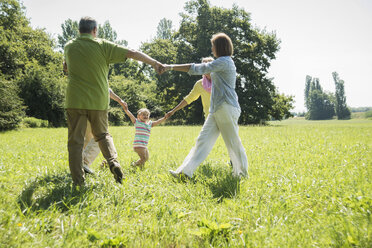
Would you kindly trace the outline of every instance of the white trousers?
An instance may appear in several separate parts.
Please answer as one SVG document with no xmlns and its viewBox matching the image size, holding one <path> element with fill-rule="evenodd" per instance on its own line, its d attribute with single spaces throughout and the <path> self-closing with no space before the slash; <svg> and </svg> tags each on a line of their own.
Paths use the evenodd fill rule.
<svg viewBox="0 0 372 248">
<path fill-rule="evenodd" d="M 99 154 L 100 152 L 100 150 L 98 142 L 95 141 L 94 138 L 91 138 L 86 147 L 84 148 L 83 153 L 83 160 L 84 164 L 88 166 L 88 167 L 92 164 Z"/>
<path fill-rule="evenodd" d="M 84 144 L 83 154 L 82 154 L 84 166 L 85 165 L 89 167 L 94 161 L 99 154 L 100 152 L 99 143 L 94 140 L 90 124 L 88 120 L 87 125 L 85 137 Z"/>
<path fill-rule="evenodd" d="M 212 149 L 220 133 L 221 134 L 227 149 L 233 166 L 233 176 L 247 176 L 248 164 L 247 157 L 239 135 L 239 130 L 238 121 L 240 114 L 240 110 L 224 102 L 215 113 L 209 114 L 198 137 L 195 145 L 191 150 L 181 165 L 176 171 L 178 173 L 183 173 L 188 176 L 191 177 L 198 166 L 205 160 Z"/>
</svg>

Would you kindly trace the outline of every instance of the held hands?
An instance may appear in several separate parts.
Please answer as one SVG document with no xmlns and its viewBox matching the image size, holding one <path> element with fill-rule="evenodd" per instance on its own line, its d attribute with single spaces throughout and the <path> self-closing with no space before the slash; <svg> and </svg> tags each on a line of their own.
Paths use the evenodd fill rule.
<svg viewBox="0 0 372 248">
<path fill-rule="evenodd" d="M 161 63 L 157 61 L 156 61 L 154 65 L 153 66 L 153 67 L 158 74 L 161 75 L 163 72 L 164 74 L 164 65 Z"/>
<path fill-rule="evenodd" d="M 163 72 L 169 71 L 173 70 L 173 65 L 171 65 L 165 64 L 164 67 L 164 71 Z"/>
<path fill-rule="evenodd" d="M 169 112 L 165 114 L 165 118 L 167 119 L 171 117 L 174 113 L 173 111 L 169 111 Z"/>
<path fill-rule="evenodd" d="M 160 75 L 167 71 L 173 70 L 173 65 L 163 64 L 157 61 L 156 61 L 154 65 L 153 66 L 153 67 L 159 75 Z"/>
</svg>

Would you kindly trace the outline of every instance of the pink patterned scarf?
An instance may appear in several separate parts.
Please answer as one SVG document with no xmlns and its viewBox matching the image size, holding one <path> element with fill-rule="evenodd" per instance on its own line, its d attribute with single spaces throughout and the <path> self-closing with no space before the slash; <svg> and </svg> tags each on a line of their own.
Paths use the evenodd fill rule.
<svg viewBox="0 0 372 248">
<path fill-rule="evenodd" d="M 204 76 L 203 74 L 202 85 L 204 89 L 205 90 L 210 93 L 211 92 L 212 82 L 212 81 L 208 79 L 205 75 Z"/>
</svg>

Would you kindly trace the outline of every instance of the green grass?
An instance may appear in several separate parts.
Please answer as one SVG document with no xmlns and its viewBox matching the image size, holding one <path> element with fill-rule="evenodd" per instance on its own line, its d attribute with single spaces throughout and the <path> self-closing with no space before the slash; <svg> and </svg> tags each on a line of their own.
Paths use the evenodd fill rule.
<svg viewBox="0 0 372 248">
<path fill-rule="evenodd" d="M 138 157 L 131 149 L 134 127 L 110 127 L 126 178 L 122 185 L 118 185 L 109 170 L 100 168 L 101 155 L 91 167 L 96 171 L 96 176 L 87 176 L 85 187 L 73 188 L 67 162 L 67 129 L 29 129 L 0 133 L 0 247 L 222 247 L 372 247 L 371 213 L 372 209 L 372 121 L 356 119 L 345 121 L 309 121 L 292 119 L 281 122 L 271 122 L 269 126 L 240 126 L 240 134 L 249 160 L 249 177 L 239 183 L 232 176 L 228 163 L 229 159 L 223 140 L 219 138 L 210 155 L 198 169 L 193 180 L 179 183 L 168 175 L 168 170 L 179 166 L 193 145 L 201 127 L 174 126 L 170 127 L 161 126 L 153 129 L 149 147 L 150 159 L 143 170 L 131 171 L 129 164 Z"/>
</svg>

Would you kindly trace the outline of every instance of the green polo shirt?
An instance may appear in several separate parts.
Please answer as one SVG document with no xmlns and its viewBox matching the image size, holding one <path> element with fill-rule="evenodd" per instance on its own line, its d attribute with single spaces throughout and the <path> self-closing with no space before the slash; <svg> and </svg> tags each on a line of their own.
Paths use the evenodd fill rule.
<svg viewBox="0 0 372 248">
<path fill-rule="evenodd" d="M 81 34 L 79 38 L 69 41 L 66 45 L 64 49 L 68 72 L 68 83 L 66 93 L 66 108 L 97 110 L 107 110 L 109 105 L 108 75 L 109 69 L 109 64 L 113 63 L 124 62 L 126 59 L 126 55 L 128 50 L 124 47 L 103 39 L 95 38 L 90 34 Z"/>
</svg>

